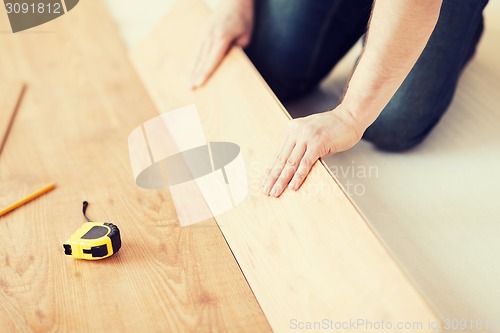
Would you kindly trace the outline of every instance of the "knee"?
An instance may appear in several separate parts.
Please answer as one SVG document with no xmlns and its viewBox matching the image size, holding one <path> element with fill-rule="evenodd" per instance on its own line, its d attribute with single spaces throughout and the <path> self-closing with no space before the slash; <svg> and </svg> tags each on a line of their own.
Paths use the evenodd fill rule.
<svg viewBox="0 0 500 333">
<path fill-rule="evenodd" d="M 247 55 L 263 78 L 280 101 L 289 101 L 302 96 L 307 92 L 312 85 L 310 79 L 308 79 L 304 69 L 305 65 L 297 60 L 294 64 L 294 49 L 288 45 L 284 45 L 280 50 L 276 51 L 268 47 L 268 43 L 262 40 L 255 38 L 245 51 Z"/>
<path fill-rule="evenodd" d="M 373 143 L 376 148 L 382 151 L 391 152 L 403 152 L 410 151 L 421 143 L 424 139 L 426 135 L 416 137 L 407 133 L 395 129 L 390 131 L 386 132 L 384 136 L 380 136 L 376 138 L 370 139 L 368 140 Z"/>
<path fill-rule="evenodd" d="M 287 102 L 300 97 L 307 93 L 313 85 L 312 85 L 310 81 L 298 73 L 297 68 L 292 66 L 284 67 L 285 61 L 282 57 L 287 53 L 285 52 L 273 57 L 261 56 L 261 53 L 266 53 L 266 50 L 259 48 L 252 44 L 249 49 L 246 50 L 248 56 L 260 74 L 264 79 L 270 88 L 281 102 Z"/>
<path fill-rule="evenodd" d="M 266 73 L 261 73 L 261 74 L 271 89 L 278 99 L 282 102 L 289 102 L 304 96 L 310 89 L 309 82 L 304 80 L 298 80 L 290 79 L 285 76 L 279 76 L 275 75 L 271 72 Z"/>
<path fill-rule="evenodd" d="M 363 136 L 364 139 L 372 143 L 378 149 L 382 151 L 393 152 L 405 152 L 411 150 L 423 142 L 437 122 L 437 120 L 414 117 L 405 117 L 404 114 L 400 115 L 387 114 L 383 115 L 381 115 L 366 131 Z"/>
<path fill-rule="evenodd" d="M 247 55 L 266 82 L 281 101 L 287 101 L 301 96 L 308 91 L 313 84 L 309 74 L 311 48 L 300 34 L 302 30 L 298 23 L 303 15 L 303 1 L 279 0 L 271 1 L 258 1 L 255 8 L 256 14 L 252 39 L 245 51 Z"/>
</svg>

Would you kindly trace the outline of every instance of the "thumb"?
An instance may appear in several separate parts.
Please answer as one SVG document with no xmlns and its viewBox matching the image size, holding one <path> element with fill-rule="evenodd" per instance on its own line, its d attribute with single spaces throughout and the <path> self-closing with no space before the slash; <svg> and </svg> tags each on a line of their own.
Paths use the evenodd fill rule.
<svg viewBox="0 0 500 333">
<path fill-rule="evenodd" d="M 235 40 L 235 44 L 243 48 L 247 47 L 250 43 L 251 39 L 250 34 L 244 34 Z"/>
</svg>

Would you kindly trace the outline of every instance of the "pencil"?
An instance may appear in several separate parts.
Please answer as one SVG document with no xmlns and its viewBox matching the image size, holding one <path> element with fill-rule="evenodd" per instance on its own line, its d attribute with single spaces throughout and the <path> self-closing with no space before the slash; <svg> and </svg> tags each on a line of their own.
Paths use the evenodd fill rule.
<svg viewBox="0 0 500 333">
<path fill-rule="evenodd" d="M 20 200 L 17 202 L 0 211 L 0 217 L 19 207 L 28 202 L 50 191 L 55 188 L 56 184 L 50 184 L 33 193 L 25 198 Z"/>
</svg>

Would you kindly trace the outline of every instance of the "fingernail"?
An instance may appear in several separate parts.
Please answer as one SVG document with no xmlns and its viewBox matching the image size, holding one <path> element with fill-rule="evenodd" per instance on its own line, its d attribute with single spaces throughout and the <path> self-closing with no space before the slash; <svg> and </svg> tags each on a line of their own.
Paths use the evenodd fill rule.
<svg viewBox="0 0 500 333">
<path fill-rule="evenodd" d="M 204 81 L 204 78 L 201 78 L 195 81 L 195 86 L 197 87 L 201 86 Z"/>
<path fill-rule="evenodd" d="M 269 185 L 265 185 L 263 188 L 263 194 L 268 195 L 269 193 Z"/>
<path fill-rule="evenodd" d="M 298 188 L 296 188 L 296 183 L 294 182 L 292 182 L 288 185 L 289 189 L 290 189 L 294 191 Z"/>
<path fill-rule="evenodd" d="M 261 182 L 261 186 L 264 187 L 268 179 L 268 177 L 264 177 Z"/>
<path fill-rule="evenodd" d="M 275 187 L 274 187 L 271 192 L 271 194 L 270 192 L 271 196 L 276 196 L 278 192 L 278 189 Z"/>
</svg>

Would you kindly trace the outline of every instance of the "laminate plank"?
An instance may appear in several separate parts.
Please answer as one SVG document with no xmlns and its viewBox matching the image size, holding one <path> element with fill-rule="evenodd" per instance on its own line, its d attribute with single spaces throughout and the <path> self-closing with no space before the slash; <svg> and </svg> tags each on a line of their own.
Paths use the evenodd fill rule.
<svg viewBox="0 0 500 333">
<path fill-rule="evenodd" d="M 0 162 L 0 207 L 5 206 L 50 182 L 57 182 L 58 188 L 0 218 L 0 328 L 4 332 L 268 332 L 270 328 L 214 220 L 208 220 L 191 228 L 180 228 L 169 192 L 144 190 L 134 184 L 128 158 L 127 136 L 134 127 L 158 114 L 130 63 L 114 25 L 100 0 L 82 1 L 68 14 L 32 30 L 16 34 L 0 33 L 0 78 L 25 81 L 29 86 Z M 89 201 L 88 215 L 91 219 L 114 222 L 121 230 L 122 248 L 116 255 L 95 263 L 65 257 L 62 245 L 84 221 L 81 210 L 84 199 Z M 0 18 L 0 30 L 10 29 L 3 11 Z"/>
<path fill-rule="evenodd" d="M 241 148 L 248 172 L 250 194 L 244 202 L 232 210 L 215 218 L 274 331 L 283 332 L 297 328 L 299 323 L 327 320 L 326 326 L 366 319 L 378 323 L 392 323 L 392 328 L 383 331 L 406 331 L 397 327 L 398 323 L 416 323 L 419 332 L 439 332 L 428 324 L 440 325 L 440 320 L 397 263 L 332 175 L 322 163 L 317 163 L 299 192 L 286 192 L 278 199 L 261 195 L 260 180 L 263 171 L 277 149 L 284 135 L 289 117 L 240 48 L 233 48 L 216 73 L 203 88 L 191 92 L 187 85 L 187 64 L 193 54 L 203 25 L 210 13 L 199 1 L 182 0 L 176 4 L 154 32 L 133 52 L 132 57 L 138 71 L 159 110 L 164 113 L 183 105 L 196 104 L 203 124 L 207 141 L 227 141 L 237 143 Z M 342 331 L 374 331 L 373 327 L 348 327 Z"/>
</svg>

